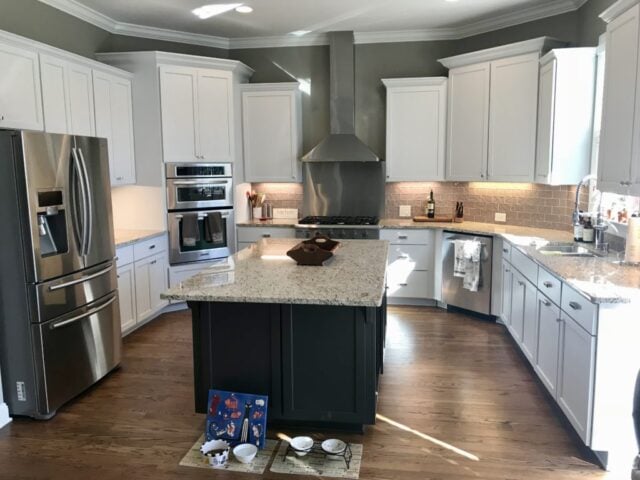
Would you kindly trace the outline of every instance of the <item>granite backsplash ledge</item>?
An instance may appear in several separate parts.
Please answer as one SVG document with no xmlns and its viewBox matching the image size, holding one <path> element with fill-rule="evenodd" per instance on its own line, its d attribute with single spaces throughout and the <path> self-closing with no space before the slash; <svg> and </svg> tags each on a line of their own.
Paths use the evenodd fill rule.
<svg viewBox="0 0 640 480">
<path fill-rule="evenodd" d="M 506 224 L 560 230 L 571 230 L 571 224 L 575 198 L 575 186 L 553 186 L 523 183 L 455 182 L 401 182 L 386 184 L 385 218 L 399 218 L 399 205 L 411 205 L 412 215 L 424 215 L 424 209 L 430 190 L 434 192 L 437 214 L 452 214 L 457 201 L 465 202 L 465 220 L 487 223 L 495 223 L 495 213 L 506 213 Z M 302 184 L 253 184 L 253 189 L 265 194 L 274 207 L 297 208 L 302 214 L 303 192 Z M 588 206 L 588 192 L 585 188 L 581 197 L 581 209 L 586 210 Z"/>
</svg>

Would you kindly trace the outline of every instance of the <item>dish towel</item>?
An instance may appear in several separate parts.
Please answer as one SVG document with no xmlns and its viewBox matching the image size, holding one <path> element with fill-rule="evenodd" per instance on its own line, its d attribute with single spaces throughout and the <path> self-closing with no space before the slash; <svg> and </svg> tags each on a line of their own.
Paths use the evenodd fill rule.
<svg viewBox="0 0 640 480">
<path fill-rule="evenodd" d="M 205 239 L 208 243 L 212 243 L 219 244 L 224 242 L 223 222 L 221 212 L 212 212 L 208 213 L 205 219 Z"/>
<path fill-rule="evenodd" d="M 453 276 L 463 278 L 466 273 L 465 245 L 467 241 L 465 240 L 454 240 L 454 267 Z"/>
<path fill-rule="evenodd" d="M 454 277 L 463 278 L 463 288 L 476 293 L 481 283 L 481 261 L 482 243 L 476 240 L 454 240 Z"/>
<path fill-rule="evenodd" d="M 182 242 L 183 246 L 190 247 L 194 247 L 196 243 L 200 238 L 200 231 L 198 221 L 198 214 L 183 214 L 182 223 Z"/>
</svg>

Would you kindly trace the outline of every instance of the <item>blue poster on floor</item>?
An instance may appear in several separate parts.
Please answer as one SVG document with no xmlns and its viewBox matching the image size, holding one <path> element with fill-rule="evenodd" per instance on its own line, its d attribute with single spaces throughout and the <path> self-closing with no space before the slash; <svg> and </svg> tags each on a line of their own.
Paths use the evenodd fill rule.
<svg viewBox="0 0 640 480">
<path fill-rule="evenodd" d="M 260 449 L 264 448 L 266 435 L 268 396 L 229 392 L 211 389 L 209 393 L 205 436 L 207 441 L 216 439 L 225 440 L 233 446 L 243 443 L 250 443 L 255 445 Z"/>
</svg>

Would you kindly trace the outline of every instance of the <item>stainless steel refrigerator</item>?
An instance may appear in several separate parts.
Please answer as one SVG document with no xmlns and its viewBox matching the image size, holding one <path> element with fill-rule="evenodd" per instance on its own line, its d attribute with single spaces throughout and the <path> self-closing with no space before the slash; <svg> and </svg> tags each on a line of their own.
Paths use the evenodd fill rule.
<svg viewBox="0 0 640 480">
<path fill-rule="evenodd" d="M 120 363 L 121 343 L 107 148 L 107 142 L 103 139 L 36 132 L 0 130 L 0 363 L 5 400 L 12 415 L 22 415 L 45 419 L 53 416 L 58 408 L 102 378 Z"/>
</svg>

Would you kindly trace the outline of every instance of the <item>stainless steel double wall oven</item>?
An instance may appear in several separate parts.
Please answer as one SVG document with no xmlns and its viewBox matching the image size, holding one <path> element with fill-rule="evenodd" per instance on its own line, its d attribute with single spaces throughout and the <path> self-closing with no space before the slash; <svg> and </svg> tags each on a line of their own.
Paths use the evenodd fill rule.
<svg viewBox="0 0 640 480">
<path fill-rule="evenodd" d="M 170 257 L 170 264 L 175 265 L 224 258 L 233 253 L 234 236 L 233 188 L 231 164 L 226 163 L 214 164 L 179 164 L 171 163 L 166 165 L 166 178 Z"/>
</svg>

